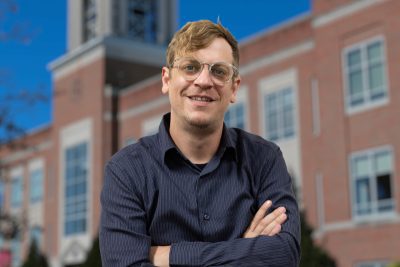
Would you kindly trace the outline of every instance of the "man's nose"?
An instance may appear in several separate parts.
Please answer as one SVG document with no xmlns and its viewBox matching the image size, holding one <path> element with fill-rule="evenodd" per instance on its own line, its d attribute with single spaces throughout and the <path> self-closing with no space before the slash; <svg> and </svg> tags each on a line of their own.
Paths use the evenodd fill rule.
<svg viewBox="0 0 400 267">
<path fill-rule="evenodd" d="M 213 83 L 211 76 L 211 74 L 209 70 L 209 66 L 208 64 L 204 64 L 202 69 L 199 75 L 195 81 L 196 84 L 201 85 L 207 85 L 211 86 Z"/>
</svg>

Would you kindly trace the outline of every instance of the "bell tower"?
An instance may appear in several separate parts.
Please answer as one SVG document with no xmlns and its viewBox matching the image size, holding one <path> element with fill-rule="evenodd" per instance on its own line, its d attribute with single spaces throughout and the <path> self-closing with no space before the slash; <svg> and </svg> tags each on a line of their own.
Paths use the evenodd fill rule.
<svg viewBox="0 0 400 267">
<path fill-rule="evenodd" d="M 52 149 L 54 174 L 56 175 L 51 189 L 55 196 L 46 212 L 44 225 L 52 226 L 46 229 L 46 233 L 54 238 L 53 246 L 49 246 L 48 253 L 53 266 L 74 266 L 83 262 L 86 257 L 85 253 L 76 253 L 76 247 L 88 252 L 93 240 L 98 233 L 98 229 L 100 213 L 99 200 L 102 184 L 104 164 L 119 147 L 119 99 L 126 89 L 147 79 L 161 78 L 161 68 L 164 64 L 166 46 L 177 28 L 177 0 L 68 0 L 67 17 L 67 41 L 65 54 L 50 63 L 49 67 L 52 72 L 54 96 L 53 104 Z M 72 161 L 79 163 L 82 170 L 79 174 L 69 171 Z M 69 155 L 78 151 L 81 159 L 74 161 Z M 70 181 L 79 179 L 79 184 L 71 184 Z"/>
</svg>

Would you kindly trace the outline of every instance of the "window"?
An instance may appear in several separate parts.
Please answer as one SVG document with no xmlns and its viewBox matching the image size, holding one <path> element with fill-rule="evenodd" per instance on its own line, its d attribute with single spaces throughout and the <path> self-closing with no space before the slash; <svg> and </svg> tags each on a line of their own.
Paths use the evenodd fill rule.
<svg viewBox="0 0 400 267">
<path fill-rule="evenodd" d="M 245 129 L 245 103 L 241 102 L 239 102 L 239 103 L 231 105 L 225 114 L 224 120 L 226 124 L 227 127 L 233 127 L 243 129 Z"/>
<path fill-rule="evenodd" d="M 41 201 L 43 196 L 43 169 L 39 168 L 41 169 L 35 169 L 31 171 L 30 176 L 30 199 L 31 203 L 35 203 Z"/>
<path fill-rule="evenodd" d="M 344 55 L 344 64 L 346 96 L 346 106 L 349 111 L 355 110 L 356 108 L 367 107 L 373 104 L 380 103 L 387 98 L 387 86 L 386 77 L 384 43 L 382 39 L 374 39 L 374 40 L 359 44 L 345 50 Z"/>
<path fill-rule="evenodd" d="M 269 93 L 264 96 L 264 101 L 265 115 L 266 138 L 272 141 L 277 141 L 282 139 L 286 139 L 294 137 L 295 133 L 294 116 L 294 101 L 293 90 L 290 88 L 285 88 L 285 89 Z"/>
<path fill-rule="evenodd" d="M 351 158 L 351 174 L 353 193 L 353 215 L 357 217 L 364 216 L 369 216 L 375 214 L 389 213 L 394 211 L 394 202 L 392 188 L 393 171 L 392 162 L 392 154 L 390 149 L 378 149 L 354 154 Z"/>
<path fill-rule="evenodd" d="M 157 18 L 156 9 L 156 0 L 128 0 L 128 36 L 137 40 L 152 43 L 156 43 L 156 16 Z"/>
<path fill-rule="evenodd" d="M 1 177 L 0 178 L 0 211 L 3 210 L 4 206 L 4 198 L 5 188 L 5 184 Z"/>
<path fill-rule="evenodd" d="M 96 5 L 96 0 L 84 0 L 83 17 L 83 38 L 84 42 L 88 41 L 96 37 L 96 22 L 97 18 Z"/>
<path fill-rule="evenodd" d="M 69 235 L 82 233 L 86 231 L 87 223 L 86 215 L 87 213 L 87 201 L 88 165 L 88 143 L 84 142 L 73 146 L 68 147 L 65 151 L 65 180 L 64 195 L 65 199 L 64 206 L 64 231 L 65 235 Z"/>
<path fill-rule="evenodd" d="M 19 207 L 22 205 L 23 197 L 23 179 L 22 175 L 20 175 L 18 176 L 12 177 L 11 188 L 11 206 L 15 208 L 18 207 Z"/>
</svg>

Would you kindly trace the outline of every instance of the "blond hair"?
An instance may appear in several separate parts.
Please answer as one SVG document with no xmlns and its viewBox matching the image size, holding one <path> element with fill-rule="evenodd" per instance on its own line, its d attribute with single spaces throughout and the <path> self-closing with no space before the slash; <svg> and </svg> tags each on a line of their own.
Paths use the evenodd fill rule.
<svg viewBox="0 0 400 267">
<path fill-rule="evenodd" d="M 234 37 L 220 22 L 214 23 L 208 20 L 201 20 L 199 21 L 186 23 L 179 31 L 175 33 L 171 41 L 168 46 L 166 54 L 166 62 L 168 67 L 172 66 L 176 57 L 181 55 L 199 50 L 208 47 L 215 38 L 222 38 L 226 40 L 232 48 L 233 63 L 237 68 L 239 64 L 239 55 L 238 42 Z"/>
</svg>

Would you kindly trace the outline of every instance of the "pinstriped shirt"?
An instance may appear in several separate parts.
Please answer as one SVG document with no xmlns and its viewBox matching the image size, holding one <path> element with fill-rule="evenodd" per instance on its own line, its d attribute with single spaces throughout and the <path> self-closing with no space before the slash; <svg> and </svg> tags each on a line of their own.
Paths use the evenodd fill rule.
<svg viewBox="0 0 400 267">
<path fill-rule="evenodd" d="M 298 266 L 300 254 L 300 228 L 298 208 L 293 192 L 292 183 L 280 150 L 278 146 L 259 137 L 238 129 L 224 128 L 219 147 L 215 155 L 207 165 L 201 168 L 191 163 L 176 147 L 168 132 L 170 114 L 166 114 L 161 123 L 157 134 L 140 139 L 137 143 L 126 147 L 115 154 L 106 165 L 104 181 L 101 197 L 100 247 L 103 267 L 136 266 L 152 266 L 149 260 L 149 250 L 152 245 L 171 245 L 170 266 Z M 259 207 L 269 198 L 273 203 L 272 210 L 279 206 L 286 207 L 287 218 L 280 233 L 272 237 L 262 236 L 251 238 L 241 238 Z"/>
</svg>

